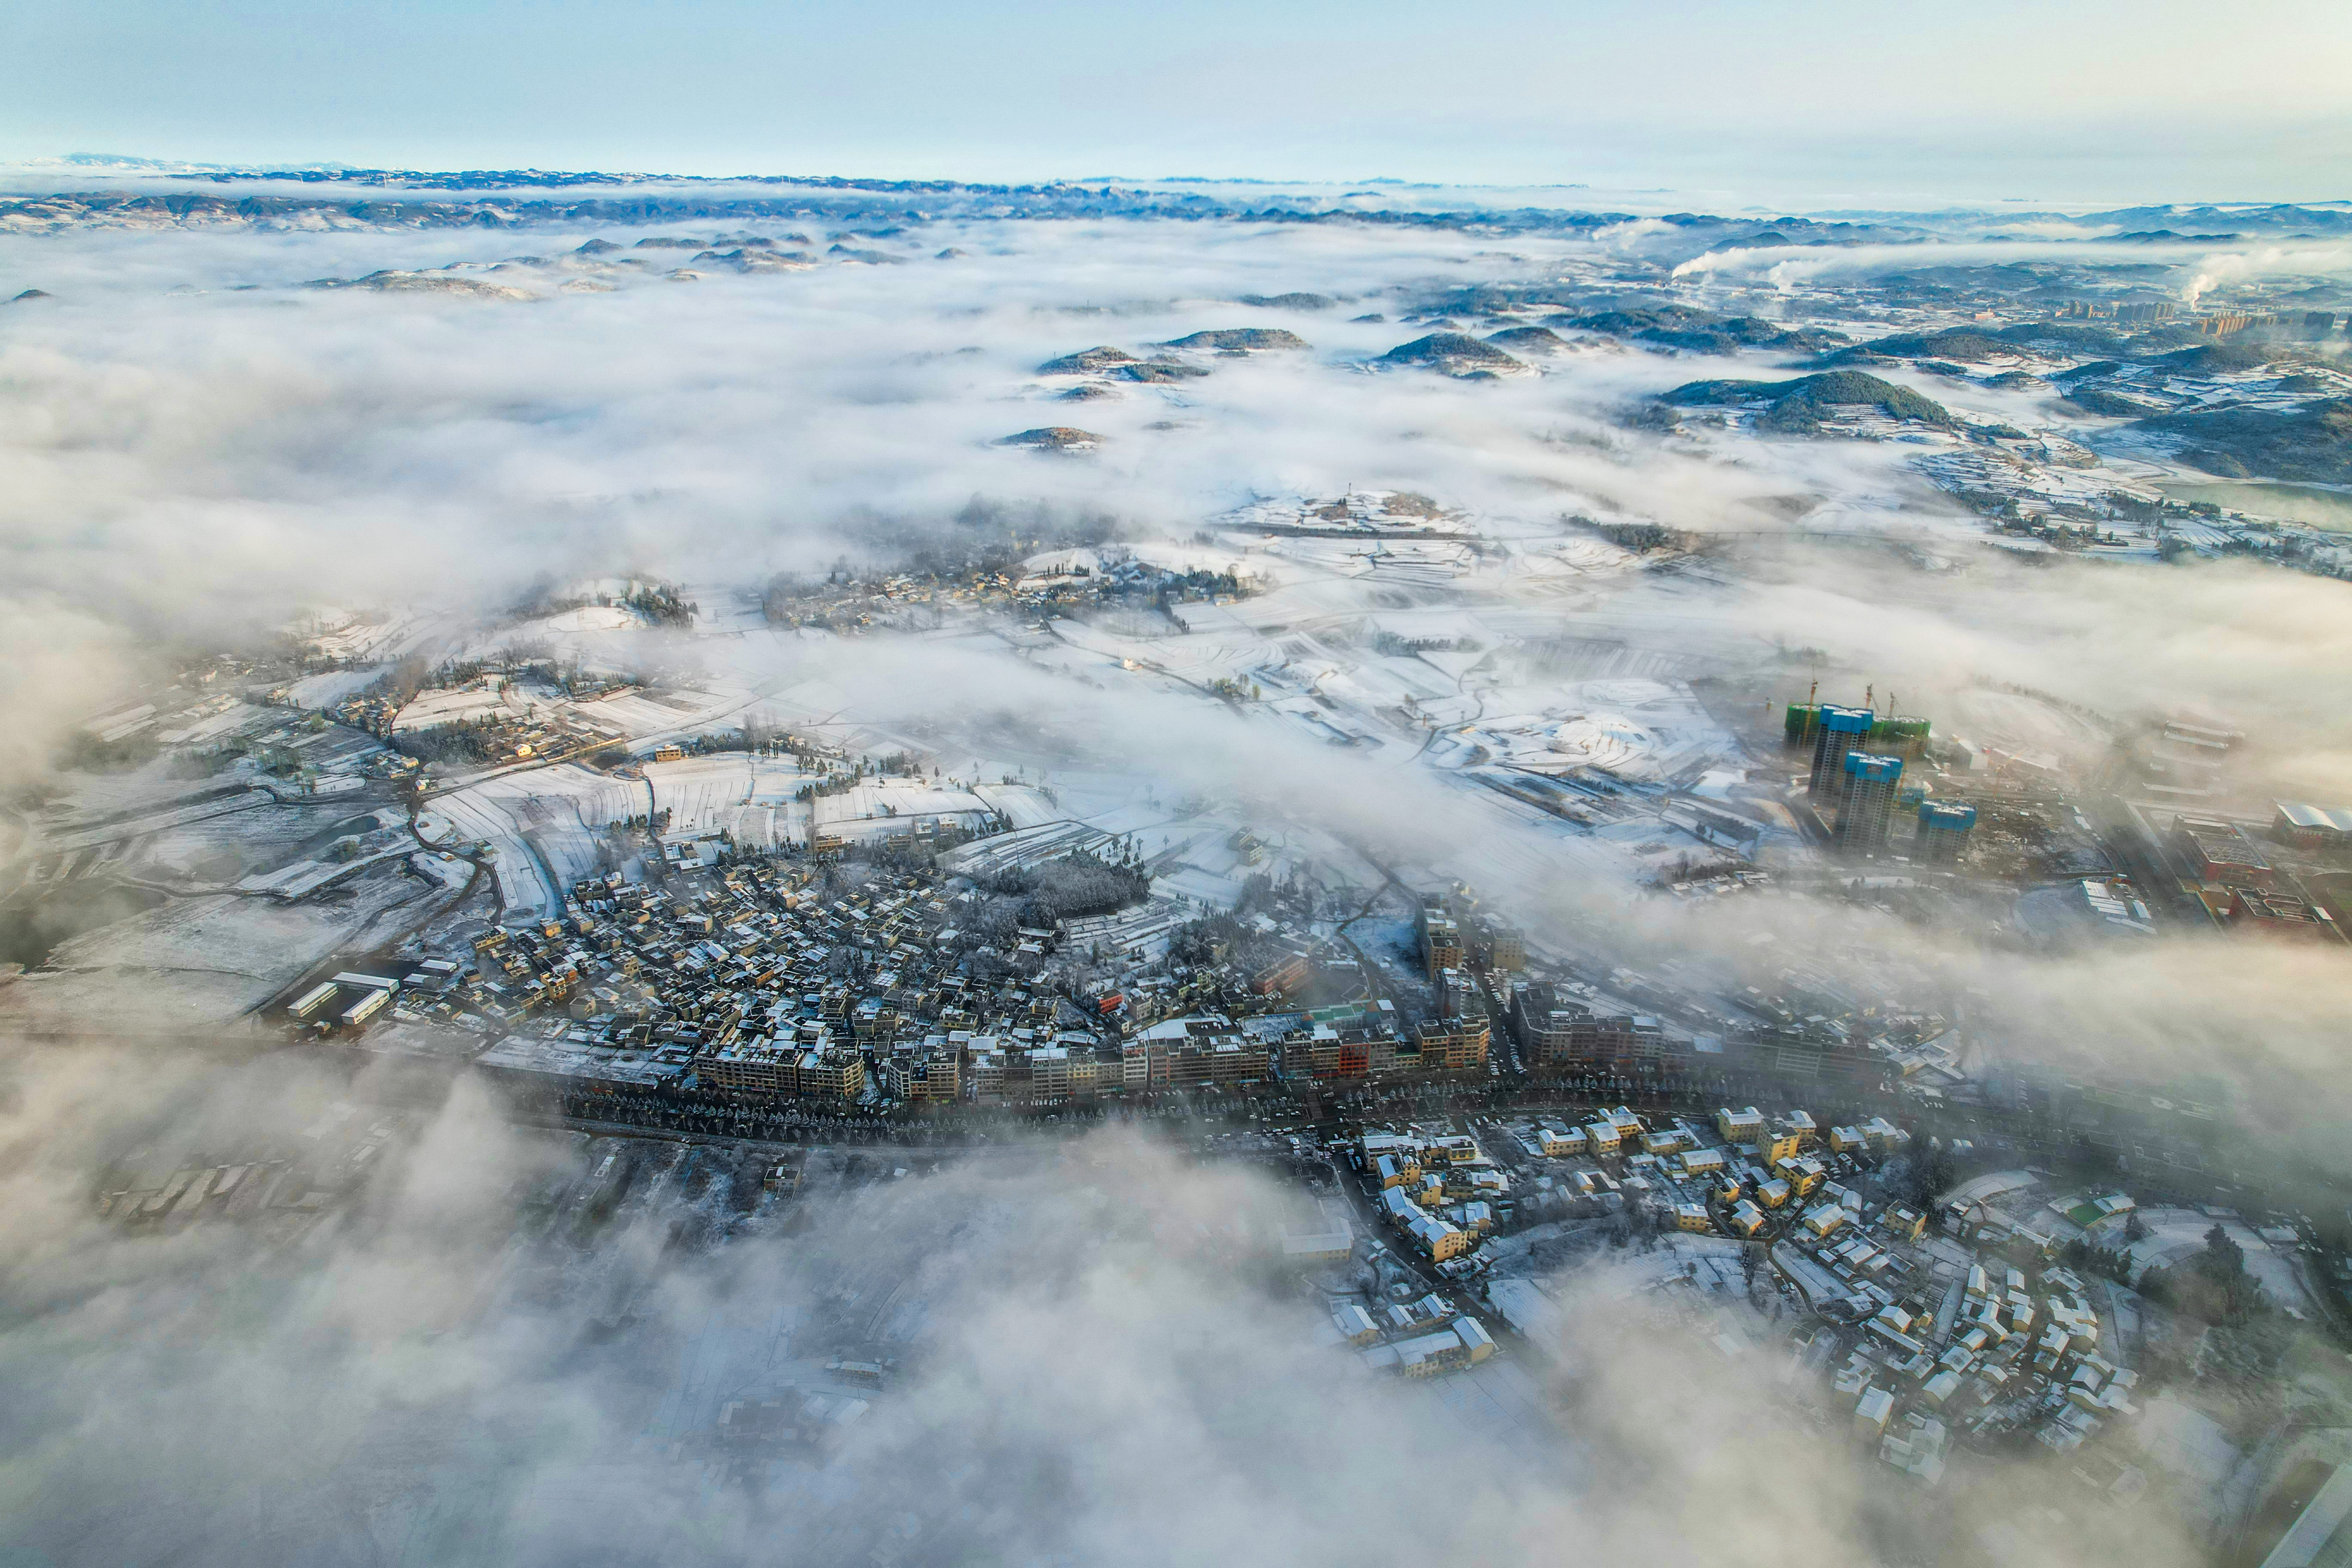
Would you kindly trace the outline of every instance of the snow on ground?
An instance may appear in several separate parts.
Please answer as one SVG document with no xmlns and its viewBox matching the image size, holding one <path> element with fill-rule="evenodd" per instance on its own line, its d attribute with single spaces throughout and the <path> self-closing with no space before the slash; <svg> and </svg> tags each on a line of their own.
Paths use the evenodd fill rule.
<svg viewBox="0 0 2352 1568">
<path fill-rule="evenodd" d="M 1169 605 L 1169 614 L 1190 633 L 1233 641 L 1246 639 L 1254 635 L 1252 628 L 1229 606 L 1202 601 Z"/>
<path fill-rule="evenodd" d="M 646 813 L 642 785 L 600 774 L 572 763 L 499 775 L 433 797 L 429 814 L 449 824 L 449 837 L 459 842 L 479 839 L 488 844 L 502 900 L 509 911 L 545 918 L 559 912 L 569 886 L 598 868 L 601 831 L 613 821 Z"/>
<path fill-rule="evenodd" d="M 403 858 L 413 853 L 409 846 L 404 844 L 379 850 L 375 854 L 347 861 L 298 860 L 272 871 L 251 874 L 236 883 L 239 891 L 267 893 L 289 901 L 299 900 L 329 885 L 358 874 L 363 868 L 383 861 Z"/>
<path fill-rule="evenodd" d="M 1034 786 L 1023 784 L 979 784 L 972 792 L 992 809 L 1003 816 L 1013 830 L 1040 826 L 1065 818 L 1058 804 Z"/>
<path fill-rule="evenodd" d="M 697 637 L 738 637 L 766 632 L 770 628 L 762 605 L 757 597 L 730 601 L 702 601 L 702 609 L 697 614 L 691 629 Z"/>
<path fill-rule="evenodd" d="M 412 610 L 387 613 L 328 610 L 314 613 L 299 630 L 308 635 L 310 647 L 321 657 L 348 663 L 386 663 L 404 656 L 425 638 L 440 619 L 430 613 Z"/>
<path fill-rule="evenodd" d="M 809 779 L 793 758 L 754 755 L 745 752 L 722 752 L 667 762 L 648 762 L 639 768 L 648 791 L 641 790 L 641 797 L 651 801 L 653 809 L 669 811 L 673 831 L 691 826 L 716 827 L 716 813 L 751 803 L 772 805 L 789 800 Z"/>
<path fill-rule="evenodd" d="M 1558 1353 L 1565 1348 L 1569 1314 L 1533 1279 L 1497 1277 L 1487 1282 L 1486 1292 L 1489 1302 L 1517 1333 L 1548 1353 Z"/>
<path fill-rule="evenodd" d="M 1399 1393 L 1406 1405 L 1420 1404 L 1426 1409 L 1413 1419 L 1417 1427 L 1455 1431 L 1471 1441 L 1499 1440 L 1523 1449 L 1529 1443 L 1549 1444 L 1557 1440 L 1557 1431 L 1547 1414 L 1547 1396 L 1532 1373 L 1517 1360 L 1506 1354 L 1444 1377 L 1409 1380 Z"/>
<path fill-rule="evenodd" d="M 2156 1464 L 2208 1496 L 2218 1492 L 2242 1458 L 2229 1441 L 2223 1428 L 2210 1416 L 2168 1394 L 2150 1398 L 2133 1431 L 2139 1447 Z"/>
<path fill-rule="evenodd" d="M 1154 877 L 1152 886 L 1153 896 L 1177 899 L 1204 911 L 1230 910 L 1239 900 L 1244 886 L 1239 880 L 1216 875 L 1187 865 L 1171 874 Z"/>
<path fill-rule="evenodd" d="M 351 879 L 349 901 L 289 904 L 269 899 L 220 895 L 178 899 L 144 914 L 72 938 L 51 953 L 48 972 L 27 974 L 0 991 L 0 1029 L 41 1032 L 61 1027 L 94 1035 L 166 1036 L 228 1027 L 330 952 L 384 939 L 444 892 L 389 863 L 367 868 Z M 121 971 L 167 977 L 126 984 Z"/>
<path fill-rule="evenodd" d="M 199 745 L 214 742 L 247 729 L 257 729 L 282 720 L 282 713 L 238 701 L 215 700 L 185 715 L 175 716 L 165 727 L 158 729 L 156 738 L 164 743 Z"/>
<path fill-rule="evenodd" d="M 510 712 L 520 717 L 524 709 L 520 700 L 509 700 L 509 686 L 503 677 L 491 675 L 461 688 L 423 691 L 400 710 L 394 725 L 395 731 L 414 731 Z"/>
<path fill-rule="evenodd" d="M 918 779 L 890 777 L 866 780 L 842 793 L 818 796 L 811 805 L 814 833 L 853 842 L 895 837 L 919 827 L 928 830 L 955 826 L 970 831 L 984 831 L 992 825 L 993 814 L 982 798 L 970 791 Z"/>
<path fill-rule="evenodd" d="M 1971 687 L 1944 698 L 1936 719 L 1937 732 L 1959 737 L 2019 754 L 2052 754 L 2072 760 L 2093 749 L 2104 751 L 2106 740 L 2086 721 L 2029 695 Z"/>
<path fill-rule="evenodd" d="M 1631 784 L 1662 784 L 1686 775 L 1693 783 L 1742 754 L 1737 739 L 1712 720 L 1685 684 L 1640 678 L 1580 681 L 1556 688 L 1518 685 L 1492 687 L 1479 695 L 1486 715 L 1460 728 L 1456 737 L 1475 743 L 1496 760 L 1535 773 L 1568 773 L 1591 767 Z"/>
<path fill-rule="evenodd" d="M 1595 713 L 1579 713 L 1550 727 L 1548 745 L 1570 767 L 1596 766 L 1622 771 L 1658 744 L 1656 736 L 1623 714 L 1604 710 Z"/>
<path fill-rule="evenodd" d="M 471 863 L 451 853 L 444 851 L 415 851 L 409 857 L 410 865 L 423 874 L 436 879 L 453 890 L 464 888 L 475 872 Z"/>
<path fill-rule="evenodd" d="M 696 731 L 741 705 L 741 697 L 698 690 L 650 691 L 632 689 L 573 705 L 572 711 L 587 723 L 614 730 L 635 742 L 654 741 Z"/>
<path fill-rule="evenodd" d="M 2263 1240 L 2252 1228 L 2234 1217 L 2218 1219 L 2199 1210 L 2158 1207 L 2137 1210 L 2138 1217 L 2149 1235 L 2128 1247 L 2133 1279 L 2149 1267 L 2169 1268 L 2204 1250 L 2206 1235 L 2217 1222 L 2244 1251 L 2246 1269 L 2255 1277 L 2272 1301 L 2294 1315 L 2308 1319 L 2317 1315 L 2291 1254 Z M 2110 1218 L 2093 1229 L 2098 1245 L 2112 1246 L 2121 1241 L 2124 1221 Z"/>
<path fill-rule="evenodd" d="M 941 858 L 940 865 L 949 874 L 986 877 L 1059 858 L 1079 852 L 1097 852 L 1111 843 L 1107 835 L 1078 822 L 1065 820 L 992 837 L 961 847 Z"/>
<path fill-rule="evenodd" d="M 641 624 L 640 618 L 635 612 L 619 605 L 592 605 L 579 606 L 547 618 L 540 624 L 546 631 L 565 634 L 595 631 L 614 631 L 626 629 Z"/>
<path fill-rule="evenodd" d="M 329 670 L 297 680 L 285 689 L 284 700 L 292 706 L 308 710 L 317 710 L 331 707 L 368 686 L 382 675 L 383 668 L 381 664 L 371 664 L 356 668 Z"/>
</svg>

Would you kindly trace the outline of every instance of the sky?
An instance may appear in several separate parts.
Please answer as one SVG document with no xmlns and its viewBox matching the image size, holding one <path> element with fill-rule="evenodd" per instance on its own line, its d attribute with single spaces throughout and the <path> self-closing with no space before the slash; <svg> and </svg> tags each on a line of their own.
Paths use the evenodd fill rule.
<svg viewBox="0 0 2352 1568">
<path fill-rule="evenodd" d="M 921 0 L 699 0 L 657 7 L 604 0 L 427 0 L 394 7 L 251 1 L 105 0 L 32 9 L 12 24 L 21 70 L 0 105 L 0 163 L 90 153 L 229 163 L 812 174 L 998 180 L 1179 175 L 1738 187 L 1781 205 L 2023 199 L 2051 205 L 2342 197 L 2352 126 L 2342 83 L 2352 62 L 2352 9 L 2315 0 L 2265 0 L 2221 16 L 2187 3 L 2032 5 L 1999 0 L 1958 9 L 1706 0 L 1670 8 L 1491 0 L 1434 11 L 1390 0 L 1188 0 L 1140 8 L 1041 0 L 989 8 Z"/>
</svg>

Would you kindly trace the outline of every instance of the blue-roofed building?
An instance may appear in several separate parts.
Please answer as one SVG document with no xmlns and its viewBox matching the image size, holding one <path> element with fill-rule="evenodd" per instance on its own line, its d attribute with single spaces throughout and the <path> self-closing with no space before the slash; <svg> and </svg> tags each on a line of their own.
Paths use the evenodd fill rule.
<svg viewBox="0 0 2352 1568">
<path fill-rule="evenodd" d="M 1858 751 L 1848 751 L 1843 761 L 1844 784 L 1834 832 L 1836 842 L 1849 853 L 1876 853 L 1886 848 L 1895 795 L 1903 770 L 1903 760 L 1896 756 L 1879 756 Z"/>
<path fill-rule="evenodd" d="M 1977 816 L 1975 806 L 1956 803 L 1927 801 L 1918 805 L 1915 858 L 1926 863 L 1952 863 L 1963 858 Z"/>
<path fill-rule="evenodd" d="M 1810 786 L 1815 812 L 1827 814 L 1842 800 L 1845 780 L 1844 759 L 1847 753 L 1865 744 L 1875 717 L 1872 710 L 1825 704 L 1819 710 Z"/>
</svg>

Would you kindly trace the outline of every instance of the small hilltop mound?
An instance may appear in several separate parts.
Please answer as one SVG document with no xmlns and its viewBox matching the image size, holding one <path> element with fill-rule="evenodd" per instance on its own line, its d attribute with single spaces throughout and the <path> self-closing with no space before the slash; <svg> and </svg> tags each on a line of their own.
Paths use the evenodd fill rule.
<svg viewBox="0 0 2352 1568">
<path fill-rule="evenodd" d="M 689 267 L 719 266 L 744 272 L 791 272 L 814 270 L 819 264 L 814 258 L 803 253 L 739 247 L 726 251 L 706 250 L 690 258 Z"/>
<path fill-rule="evenodd" d="M 1759 429 L 1801 434 L 1815 433 L 1825 419 L 1841 408 L 1871 408 L 1891 418 L 1950 429 L 1958 424 L 1944 406 L 1919 394 L 1861 372 L 1843 369 L 1781 382 L 1712 380 L 1689 383 L 1659 395 L 1662 402 L 1683 406 L 1765 405 L 1756 424 Z"/>
<path fill-rule="evenodd" d="M 2150 363 L 2168 373 L 2192 376 L 2209 376 L 2260 371 L 2277 365 L 2294 366 L 2308 362 L 2310 354 L 2285 345 L 2240 340 L 2231 342 L 2203 344 L 2157 356 Z"/>
<path fill-rule="evenodd" d="M 1208 376 L 1210 373 L 1206 368 L 1163 355 L 1119 366 L 1109 373 L 1114 378 L 1140 383 L 1170 383 Z"/>
<path fill-rule="evenodd" d="M 1485 341 L 1490 344 L 1516 353 L 1554 353 L 1565 347 L 1567 341 L 1548 327 L 1531 325 L 1507 329 L 1489 335 Z"/>
<path fill-rule="evenodd" d="M 1750 316 L 1727 318 L 1690 307 L 1673 305 L 1662 307 L 1608 310 L 1567 318 L 1566 325 L 1659 348 L 1728 355 L 1745 348 L 1822 353 L 1845 341 L 1842 334 L 1786 328 L 1778 323 Z"/>
<path fill-rule="evenodd" d="M 1104 437 L 1094 433 L 1070 426 L 1050 426 L 1026 430 L 1000 439 L 996 445 L 1033 450 L 1072 454 L 1094 450 L 1102 444 Z"/>
<path fill-rule="evenodd" d="M 1051 360 L 1038 366 L 1036 374 L 1049 375 L 1097 374 L 1139 362 L 1137 356 L 1118 348 L 1107 345 L 1098 346 Z"/>
<path fill-rule="evenodd" d="M 2137 418 L 2165 412 L 2162 405 L 2103 384 L 2084 383 L 2074 386 L 2065 395 L 2066 402 L 2088 413 L 2100 416 Z"/>
<path fill-rule="evenodd" d="M 2206 472 L 2230 479 L 2254 478 L 2332 485 L 2352 484 L 2352 397 L 2314 402 L 2288 409 L 2234 406 L 2193 409 L 2142 419 L 2138 427 L 2169 436 L 2181 442 L 2179 459 Z"/>
<path fill-rule="evenodd" d="M 1824 365 L 1893 360 L 1938 360 L 1974 363 L 2020 356 L 2018 345 L 1968 329 L 1955 329 L 1933 333 L 1889 335 L 1825 355 L 1821 362 Z"/>
<path fill-rule="evenodd" d="M 1439 331 L 1399 346 L 1372 362 L 1382 366 L 1425 369 L 1457 378 L 1492 377 L 1524 373 L 1529 368 L 1501 348 L 1463 333 Z"/>
<path fill-rule="evenodd" d="M 1277 329 L 1243 328 L 1197 331 L 1165 343 L 1162 347 L 1183 350 L 1233 352 L 1305 351 L 1311 345 L 1292 332 Z"/>
<path fill-rule="evenodd" d="M 353 289 L 382 293 L 422 293 L 479 300 L 528 301 L 541 297 L 524 289 L 439 272 L 427 273 L 395 270 L 383 270 L 354 279 L 319 279 L 305 286 L 323 289 Z"/>
</svg>

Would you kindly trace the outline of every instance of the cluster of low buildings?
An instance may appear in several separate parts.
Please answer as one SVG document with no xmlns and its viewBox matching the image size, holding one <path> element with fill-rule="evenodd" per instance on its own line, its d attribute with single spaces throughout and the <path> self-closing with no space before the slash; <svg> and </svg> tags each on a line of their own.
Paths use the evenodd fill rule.
<svg viewBox="0 0 2352 1568">
<path fill-rule="evenodd" d="M 1596 1162 L 1596 1168 L 1574 1170 L 1567 1179 L 1577 1196 L 1590 1198 L 1608 1194 L 1681 1231 L 1726 1234 L 1744 1240 L 1769 1239 L 1784 1233 L 1825 1237 L 1843 1224 L 1859 1195 L 1832 1178 L 1836 1173 L 1901 1152 L 1910 1144 L 1908 1133 L 1882 1119 L 1824 1130 L 1802 1109 L 1769 1116 L 1753 1107 L 1718 1109 L 1712 1124 L 1692 1118 L 1663 1119 L 1652 1126 L 1622 1106 L 1576 1126 L 1541 1125 L 1528 1142 L 1546 1157 Z"/>
<path fill-rule="evenodd" d="M 2299 879 L 2273 864 L 2273 856 L 2236 823 L 2220 816 L 2181 813 L 2171 820 L 2170 846 L 2195 882 L 2198 896 L 2216 922 L 2231 929 L 2278 939 L 2336 946 L 2347 941 L 2332 909 L 2306 895 Z M 2352 813 L 2331 814 L 2301 803 L 2281 806 L 2273 831 L 2279 841 L 2304 850 L 2334 850 L 2346 841 L 2336 818 L 2352 825 Z"/>
<path fill-rule="evenodd" d="M 411 1130 L 398 1114 L 363 1110 L 338 1100 L 328 1105 L 289 1144 L 244 1143 L 198 1158 L 144 1150 L 110 1166 L 98 1184 L 95 1208 L 99 1218 L 132 1231 L 175 1231 L 214 1220 L 260 1224 L 290 1237 L 332 1210 L 375 1166 L 385 1148 Z"/>
<path fill-rule="evenodd" d="M 1836 1395 L 1852 1399 L 1856 1433 L 1881 1444 L 1883 1458 L 1931 1481 L 1939 1478 L 1942 1464 L 1922 1465 L 1922 1435 L 1990 1436 L 2030 1430 L 2040 1444 L 2057 1453 L 2072 1452 L 2113 1421 L 2137 1417 L 2138 1374 L 2105 1353 L 2112 1337 L 2080 1277 L 2062 1267 L 2025 1268 L 1979 1262 L 1942 1291 L 1933 1305 L 1882 1289 L 1859 1294 L 1875 1304 L 1832 1383 Z"/>
<path fill-rule="evenodd" d="M 1409 1247 L 1451 1274 L 1465 1271 L 1469 1256 L 1510 1212 L 1511 1179 L 1468 1134 L 1433 1135 L 1372 1131 L 1360 1135 L 1355 1155 L 1368 1178 L 1376 1182 L 1383 1216 Z"/>
<path fill-rule="evenodd" d="M 448 685 L 409 693 L 383 685 L 371 687 L 321 708 L 321 715 L 338 724 L 390 741 L 437 732 L 444 744 L 425 744 L 420 754 L 457 766 L 509 766 L 525 763 L 550 763 L 626 741 L 625 729 L 589 718 L 581 704 L 634 689 L 624 677 L 557 671 L 551 661 L 527 661 L 509 670 L 485 671 Z"/>
<path fill-rule="evenodd" d="M 478 973 L 465 984 L 467 1005 L 508 1023 L 545 1016 L 479 1058 L 493 1072 L 585 1079 L 585 1088 L 662 1087 L 753 1103 L 796 1100 L 844 1104 L 887 1095 L 914 1103 L 951 1102 L 986 1090 L 991 1099 L 1083 1097 L 1125 1081 L 1129 1063 L 1109 1031 L 1087 1020 L 1067 999 L 1025 983 L 1052 945 L 1050 931 L 1021 931 L 1005 957 L 1013 973 L 1004 984 L 982 984 L 962 970 L 966 937 L 956 921 L 971 901 L 927 874 L 873 872 L 857 887 L 827 895 L 810 868 L 770 862 L 728 867 L 703 897 L 687 899 L 611 876 L 576 886 L 563 920 L 488 931 L 476 940 Z M 624 1072 L 595 1073 L 599 1057 Z M 573 1049 L 550 1053 L 550 1038 Z"/>
<path fill-rule="evenodd" d="M 1801 1293 L 1820 1323 L 1799 1360 L 1828 1376 L 1830 1395 L 1885 1462 L 1932 1484 L 1940 1479 L 1954 1442 L 1993 1444 L 2030 1437 L 2055 1454 L 2071 1453 L 2112 1424 L 2137 1417 L 2139 1374 L 2124 1363 L 2112 1317 L 2098 1310 L 2102 1289 L 2057 1262 L 2054 1237 L 1988 1200 L 2032 1189 L 2030 1180 L 1993 1176 L 1960 1187 L 1933 1214 L 1903 1202 L 1871 1204 L 1849 1189 L 1837 1194 L 1835 1221 L 1792 1230 L 1772 1248 L 1775 1269 Z"/>
<path fill-rule="evenodd" d="M 1493 984 L 1490 1006 L 1512 1035 L 1527 1072 L 1539 1078 L 1605 1073 L 1619 1076 L 1700 1070 L 1817 1081 L 1844 1088 L 1869 1088 L 1888 1078 L 1909 1077 L 1931 1059 L 1908 1060 L 1916 1054 L 1919 1030 L 1905 1031 L 1893 1018 L 1834 1020 L 1822 1014 L 1801 1016 L 1783 1007 L 1790 1021 L 1671 1034 L 1658 1015 L 1616 1012 L 1600 1004 L 1584 986 L 1513 979 Z M 1769 1011 L 1769 999 L 1758 997 L 1752 1010 Z"/>
<path fill-rule="evenodd" d="M 435 958 L 369 982 L 341 974 L 290 999 L 288 1019 L 313 1031 L 349 1033 L 393 1018 L 500 1037 L 476 1058 L 486 1071 L 538 1088 L 595 1093 L 659 1090 L 756 1104 L 798 1101 L 1038 1107 L 1172 1091 L 1280 1095 L 1318 1080 L 1407 1081 L 1485 1076 L 1492 1026 L 1465 991 L 1456 1009 L 1412 1024 L 1386 999 L 1301 1010 L 1280 982 L 1234 960 L 1172 974 L 1129 976 L 1118 990 L 1079 994 L 1043 973 L 1063 941 L 1057 925 L 982 936 L 976 927 L 988 896 L 936 870 L 862 870 L 852 887 L 809 861 L 771 857 L 706 868 L 680 864 L 659 884 L 603 875 L 573 885 L 559 918 L 493 926 L 474 938 L 465 958 Z"/>
<path fill-rule="evenodd" d="M 1080 547 L 1035 557 L 1019 564 L 980 565 L 947 574 L 903 573 L 866 581 L 830 581 L 801 593 L 784 587 L 770 591 L 763 605 L 767 620 L 779 626 L 820 627 L 838 633 L 932 627 L 943 614 L 1007 609 L 1035 618 L 1085 615 L 1097 608 L 1141 608 L 1202 601 L 1226 603 L 1255 591 L 1256 580 L 1236 562 L 1221 570 L 1182 569 L 1144 560 L 1116 547 Z"/>
<path fill-rule="evenodd" d="M 1422 954 L 1444 1027 L 1465 1037 L 1444 1065 L 1454 1071 L 1482 1068 L 1494 1034 L 1501 1031 L 1517 1046 L 1520 1067 L 1537 1079 L 1608 1073 L 1622 1077 L 1710 1070 L 1869 1087 L 1888 1077 L 1906 1077 L 1927 1062 L 1906 1062 L 1906 1047 L 1916 1035 L 1941 1033 L 1942 1022 L 1906 1037 L 1893 1016 L 1863 1023 L 1842 1003 L 1825 1001 L 1841 1017 L 1820 1011 L 1813 998 L 1800 998 L 1801 1005 L 1782 1005 L 1758 993 L 1750 1009 L 1778 1021 L 1737 1023 L 1695 1014 L 1689 998 L 1643 976 L 1622 973 L 1612 978 L 1612 988 L 1635 998 L 1652 997 L 1659 1012 L 1620 1012 L 1602 1003 L 1590 984 L 1528 979 L 1524 932 L 1485 915 L 1468 889 L 1423 898 L 1417 921 Z M 1664 1014 L 1669 1007 L 1684 1016 L 1685 1031 L 1670 1032 Z"/>
<path fill-rule="evenodd" d="M 1685 1118 L 1650 1120 L 1622 1106 L 1596 1109 L 1584 1121 L 1539 1121 L 1506 1133 L 1522 1155 L 1516 1174 L 1467 1134 L 1420 1131 L 1364 1132 L 1353 1155 L 1402 1244 L 1451 1274 L 1467 1274 L 1483 1266 L 1477 1251 L 1486 1237 L 1538 1214 L 1621 1211 L 1653 1226 L 1763 1242 L 1800 1236 L 1825 1241 L 1861 1214 L 1861 1194 L 1833 1179 L 1908 1148 L 1909 1134 L 1882 1119 L 1823 1130 L 1802 1110 L 1769 1117 L 1753 1108 L 1720 1110 L 1713 1122 Z"/>
<path fill-rule="evenodd" d="M 1088 952 L 1087 920 L 1005 930 L 1001 901 L 965 877 L 921 864 L 833 869 L 823 857 L 745 852 L 713 837 L 718 854 L 668 857 L 654 881 L 600 875 L 573 885 L 551 918 L 507 922 L 426 965 L 448 973 L 408 976 L 384 1005 L 352 991 L 291 999 L 297 1024 L 350 1030 L 372 1020 L 345 1010 L 367 1003 L 388 1017 L 509 1037 L 483 1063 L 532 1078 L 578 1078 L 586 1090 L 653 1088 L 754 1100 L 807 1099 L 1038 1108 L 1169 1091 L 1299 1097 L 1370 1088 L 1481 1083 L 1514 1066 L 1533 1079 L 1741 1077 L 1820 1083 L 1832 1092 L 1966 1081 L 1936 1041 L 1948 1023 L 1890 1002 L 1874 1008 L 1811 976 L 1790 973 L 1780 992 L 1749 987 L 1744 1021 L 1704 1009 L 1670 979 L 1617 972 L 1606 997 L 1583 982 L 1531 980 L 1520 931 L 1486 916 L 1460 888 L 1418 906 L 1426 985 L 1388 994 L 1362 957 L 1268 918 L 1244 941 L 1214 940 L 1208 958 L 1133 960 L 1111 973 L 1061 956 Z M 1316 1005 L 1313 996 L 1353 990 L 1354 999 Z"/>
<path fill-rule="evenodd" d="M 1358 1348 L 1360 1361 L 1369 1368 L 1412 1378 L 1428 1377 L 1474 1365 L 1490 1358 L 1497 1348 L 1490 1333 L 1476 1318 L 1460 1312 L 1443 1297 L 1432 1292 L 1417 1300 L 1375 1310 L 1353 1301 L 1332 1309 L 1332 1325 L 1340 1341 Z"/>
</svg>

